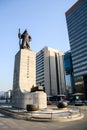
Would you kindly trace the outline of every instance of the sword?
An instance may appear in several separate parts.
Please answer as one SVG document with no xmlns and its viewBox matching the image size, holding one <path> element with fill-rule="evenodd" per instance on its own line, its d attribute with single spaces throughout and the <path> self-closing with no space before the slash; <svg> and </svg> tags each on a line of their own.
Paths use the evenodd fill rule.
<svg viewBox="0 0 87 130">
<path fill-rule="evenodd" d="M 19 30 L 19 34 L 18 32 L 19 42 L 19 46 L 21 50 L 21 38 L 20 27 Z"/>
</svg>

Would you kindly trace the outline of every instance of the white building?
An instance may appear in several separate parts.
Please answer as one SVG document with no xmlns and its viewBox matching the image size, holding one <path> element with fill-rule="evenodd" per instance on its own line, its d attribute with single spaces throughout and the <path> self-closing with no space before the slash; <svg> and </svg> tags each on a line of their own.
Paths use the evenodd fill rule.
<svg viewBox="0 0 87 130">
<path fill-rule="evenodd" d="M 64 73 L 63 52 L 58 50 L 53 49 L 48 47 L 44 47 L 43 49 L 39 51 L 36 55 L 36 82 L 37 84 L 41 84 L 44 88 L 46 93 L 48 94 L 46 95 L 51 95 L 64 94 L 65 92 L 65 77 Z"/>
</svg>

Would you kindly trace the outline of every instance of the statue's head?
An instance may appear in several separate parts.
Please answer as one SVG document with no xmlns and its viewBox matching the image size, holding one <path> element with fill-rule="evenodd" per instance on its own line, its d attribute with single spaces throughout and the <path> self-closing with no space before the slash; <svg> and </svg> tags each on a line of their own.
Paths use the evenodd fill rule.
<svg viewBox="0 0 87 130">
<path fill-rule="evenodd" d="M 27 29 L 24 30 L 27 31 Z"/>
<path fill-rule="evenodd" d="M 27 29 L 25 29 L 24 33 L 27 33 Z"/>
</svg>

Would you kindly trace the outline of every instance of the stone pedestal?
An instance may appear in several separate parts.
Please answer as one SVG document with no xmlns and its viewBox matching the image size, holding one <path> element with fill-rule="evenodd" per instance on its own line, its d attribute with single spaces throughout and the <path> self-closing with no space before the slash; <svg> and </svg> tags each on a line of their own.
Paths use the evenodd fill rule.
<svg viewBox="0 0 87 130">
<path fill-rule="evenodd" d="M 24 100 L 26 100 L 25 97 L 26 93 L 29 93 L 30 92 L 32 87 L 36 85 L 36 54 L 32 51 L 28 49 L 21 49 L 15 56 L 14 74 L 13 81 L 13 93 L 12 98 L 13 106 L 16 107 L 16 106 L 21 107 L 19 106 L 24 106 L 23 103 L 24 105 L 26 101 Z"/>
<path fill-rule="evenodd" d="M 14 73 L 13 86 L 13 91 L 20 89 L 22 92 L 30 92 L 31 88 L 36 85 L 36 55 L 33 51 L 26 49 L 22 49 L 16 54 L 15 59 Z"/>
<path fill-rule="evenodd" d="M 13 107 L 26 109 L 26 107 L 28 104 L 33 105 L 31 104 L 36 104 L 37 105 L 39 109 L 47 108 L 47 98 L 46 93 L 42 91 L 38 91 L 29 93 L 21 93 L 20 91 L 16 93 L 17 95 L 13 97 L 15 97 L 13 101 Z"/>
<path fill-rule="evenodd" d="M 44 91 L 39 91 L 31 92 L 31 87 L 32 89 L 35 85 L 36 87 L 36 62 L 35 55 L 36 57 L 35 53 L 30 50 L 26 49 L 22 49 L 16 54 L 15 58 L 14 75 L 13 82 L 13 86 L 12 103 L 13 107 L 26 109 L 27 104 L 34 104 L 38 105 L 39 109 L 42 109 L 47 107 L 47 102 L 46 93 L 42 92 Z"/>
</svg>

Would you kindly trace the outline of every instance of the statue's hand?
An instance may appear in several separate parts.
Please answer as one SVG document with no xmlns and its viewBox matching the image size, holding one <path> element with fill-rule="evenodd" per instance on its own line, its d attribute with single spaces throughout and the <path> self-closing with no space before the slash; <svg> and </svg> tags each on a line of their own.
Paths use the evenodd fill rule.
<svg viewBox="0 0 87 130">
<path fill-rule="evenodd" d="M 19 32 L 18 36 L 20 40 L 21 38 L 21 34 Z"/>
</svg>

